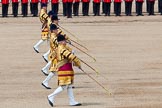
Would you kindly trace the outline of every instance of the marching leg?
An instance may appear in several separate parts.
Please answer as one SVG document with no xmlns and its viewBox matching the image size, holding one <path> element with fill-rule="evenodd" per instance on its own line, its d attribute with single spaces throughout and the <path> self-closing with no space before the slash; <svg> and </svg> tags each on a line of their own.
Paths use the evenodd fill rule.
<svg viewBox="0 0 162 108">
<path fill-rule="evenodd" d="M 43 67 L 41 71 L 43 72 L 43 74 L 47 76 L 48 74 L 48 70 L 51 64 L 51 61 L 50 61 L 45 65 L 47 66 Z"/>
<path fill-rule="evenodd" d="M 54 72 L 50 72 L 46 78 L 42 83 L 43 86 L 47 89 L 51 89 L 48 84 L 49 80 L 56 74 Z"/>
<path fill-rule="evenodd" d="M 48 95 L 47 99 L 48 99 L 49 104 L 53 107 L 54 101 L 55 96 L 59 94 L 61 92 L 67 87 L 65 86 L 59 86 L 52 94 Z"/>
<path fill-rule="evenodd" d="M 33 47 L 36 52 L 39 53 L 39 49 L 37 48 L 44 42 L 41 38 L 41 40 L 38 40 L 40 41 L 33 46 L 35 47 Z"/>
<path fill-rule="evenodd" d="M 49 50 L 42 56 L 47 63 L 48 61 L 48 55 L 50 54 L 50 50 Z"/>
<path fill-rule="evenodd" d="M 70 105 L 75 106 L 81 106 L 81 103 L 76 102 L 74 98 L 72 87 L 70 84 L 67 89 L 68 96 L 70 101 L 69 100 L 70 104 Z"/>
</svg>

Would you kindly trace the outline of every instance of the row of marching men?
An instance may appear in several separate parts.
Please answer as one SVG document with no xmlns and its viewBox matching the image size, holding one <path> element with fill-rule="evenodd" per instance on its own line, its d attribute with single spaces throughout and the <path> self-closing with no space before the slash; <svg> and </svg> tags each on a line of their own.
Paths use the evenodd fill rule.
<svg viewBox="0 0 162 108">
<path fill-rule="evenodd" d="M 52 93 L 47 96 L 47 100 L 52 107 L 57 103 L 54 103 L 56 99 L 55 99 L 58 94 L 65 90 L 67 90 L 67 92 L 69 99 L 69 105 L 74 106 L 80 106 L 81 104 L 74 99 L 73 91 L 74 73 L 73 66 L 77 66 L 80 70 L 81 69 L 81 65 L 80 60 L 72 51 L 72 49 L 68 46 L 71 45 L 72 45 L 71 40 L 60 28 L 59 21 L 59 19 L 56 12 L 50 11 L 47 14 L 47 4 L 43 4 L 42 3 L 39 17 L 42 24 L 41 38 L 33 47 L 36 52 L 39 53 L 39 48 L 42 43 L 46 41 L 49 41 L 50 43 L 50 47 L 49 49 L 43 56 L 44 59 L 47 63 L 42 69 L 43 74 L 47 76 L 43 82 L 42 80 L 42 86 L 46 88 L 47 89 L 51 89 L 50 85 L 49 87 L 49 82 L 52 78 L 53 76 L 57 77 L 58 80 L 56 84 L 58 84 L 58 86 L 56 90 Z"/>
<path fill-rule="evenodd" d="M 79 14 L 79 8 L 80 0 L 62 0 L 63 6 L 63 16 L 67 16 L 67 18 L 72 18 L 72 13 L 75 15 L 73 16 L 78 16 Z M 111 6 L 112 0 L 103 0 L 102 3 L 102 10 L 105 15 L 106 16 L 110 16 L 111 10 Z M 39 0 L 31 0 L 30 3 L 30 5 L 31 15 L 32 13 L 35 18 L 38 14 L 38 6 Z M 148 15 L 154 15 L 154 10 L 155 0 L 146 0 L 146 4 Z M 85 16 L 89 16 L 89 6 L 90 0 L 82 0 L 82 15 Z M 125 12 L 126 16 L 131 16 L 132 14 L 132 4 L 133 0 L 124 0 L 125 4 Z M 100 6 L 101 0 L 93 0 L 93 10 L 94 16 L 100 16 Z M 121 14 L 121 8 L 122 0 L 114 0 L 114 12 L 116 16 L 120 16 Z M 9 0 L 2 0 L 2 17 L 7 17 L 8 13 Z M 144 0 L 135 0 L 136 6 L 136 11 L 138 17 L 140 15 L 143 16 L 142 12 L 143 4 Z M 28 14 L 28 0 L 21 0 L 22 9 L 22 13 L 23 17 L 26 17 Z M 19 0 L 12 0 L 12 13 L 14 17 L 17 17 L 18 13 L 18 10 Z M 51 0 L 51 7 L 52 11 L 58 14 L 59 8 L 59 0 Z M 162 0 L 158 0 L 158 10 L 162 15 Z M 42 0 L 40 1 L 41 5 L 43 3 L 48 4 L 48 0 Z M 73 9 L 73 12 L 72 11 Z"/>
</svg>

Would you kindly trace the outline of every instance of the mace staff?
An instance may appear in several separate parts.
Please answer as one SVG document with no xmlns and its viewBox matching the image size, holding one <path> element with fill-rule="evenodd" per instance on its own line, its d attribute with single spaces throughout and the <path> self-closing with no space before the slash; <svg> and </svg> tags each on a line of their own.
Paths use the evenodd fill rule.
<svg viewBox="0 0 162 108">
<path fill-rule="evenodd" d="M 90 50 L 83 45 L 71 39 L 69 40 L 75 43 L 84 48 L 87 50 Z"/>
<path fill-rule="evenodd" d="M 73 34 L 67 30 L 63 27 L 59 25 L 59 27 L 63 28 L 62 29 L 70 34 L 79 41 L 80 41 L 79 38 L 78 38 Z"/>
<path fill-rule="evenodd" d="M 79 60 L 90 68 L 97 73 L 98 76 L 99 74 L 99 72 L 87 63 L 80 59 Z"/>
<path fill-rule="evenodd" d="M 67 32 L 74 37 L 79 41 L 80 41 L 79 38 L 78 38 L 73 34 L 61 26 L 59 24 L 59 28 L 60 27 L 65 31 Z M 87 48 L 83 45 L 82 45 L 79 43 L 71 39 L 70 38 L 71 41 L 86 49 L 87 50 L 89 49 Z"/>
<path fill-rule="evenodd" d="M 81 71 L 87 75 L 88 75 L 88 77 L 92 79 L 94 81 L 107 92 L 108 95 L 112 95 L 111 91 L 110 93 L 109 90 L 106 88 L 94 78 L 87 73 L 81 68 L 79 68 Z"/>
<path fill-rule="evenodd" d="M 95 62 L 96 60 L 96 59 L 87 53 L 76 46 L 70 43 L 70 45 L 74 47 L 82 52 L 93 59 Z"/>
</svg>

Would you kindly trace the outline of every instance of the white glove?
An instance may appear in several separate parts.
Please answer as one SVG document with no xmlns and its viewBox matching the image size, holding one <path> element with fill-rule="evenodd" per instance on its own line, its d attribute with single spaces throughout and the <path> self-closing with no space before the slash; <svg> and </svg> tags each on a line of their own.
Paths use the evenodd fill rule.
<svg viewBox="0 0 162 108">
<path fill-rule="evenodd" d="M 76 51 L 72 50 L 72 54 L 76 53 L 74 52 Z"/>
</svg>

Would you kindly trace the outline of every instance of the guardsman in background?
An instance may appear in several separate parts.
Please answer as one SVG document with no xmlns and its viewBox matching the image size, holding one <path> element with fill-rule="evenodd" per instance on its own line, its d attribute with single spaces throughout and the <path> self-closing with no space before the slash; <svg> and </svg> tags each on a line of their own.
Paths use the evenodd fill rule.
<svg viewBox="0 0 162 108">
<path fill-rule="evenodd" d="M 44 4 L 42 3 L 40 12 L 39 17 L 42 24 L 42 26 L 41 39 L 33 46 L 35 47 L 33 47 L 36 52 L 39 53 L 39 47 L 44 41 L 48 39 L 48 30 L 46 18 L 48 18 L 47 11 L 47 4 Z"/>
<path fill-rule="evenodd" d="M 135 1 L 135 12 L 137 15 L 137 4 L 136 0 Z"/>
<path fill-rule="evenodd" d="M 114 0 L 115 15 L 117 16 L 121 16 L 121 4 L 122 0 Z"/>
<path fill-rule="evenodd" d="M 22 5 L 22 0 L 21 1 L 21 16 L 23 12 Z"/>
<path fill-rule="evenodd" d="M 18 12 L 18 4 L 19 4 L 18 0 L 12 0 L 12 12 L 15 18 L 16 16 L 17 18 Z"/>
<path fill-rule="evenodd" d="M 74 16 L 78 16 L 79 12 L 79 6 L 80 0 L 74 0 L 73 7 L 73 12 Z"/>
<path fill-rule="evenodd" d="M 67 3 L 67 0 L 62 0 L 63 6 L 63 16 L 67 16 L 67 5 L 66 7 Z"/>
<path fill-rule="evenodd" d="M 72 63 L 79 68 L 81 68 L 81 64 L 79 59 L 78 58 L 78 57 L 73 54 L 72 53 L 67 47 L 66 44 L 66 40 L 64 36 L 63 35 L 59 35 L 57 36 L 58 48 L 56 50 L 57 65 L 58 75 L 58 88 L 51 94 L 47 96 L 49 104 L 53 107 L 54 105 L 55 97 L 60 93 L 65 90 L 67 90 L 67 92 L 69 99 L 69 105 L 74 106 L 80 106 L 81 104 L 76 101 L 75 101 L 73 93 L 72 85 L 74 81 L 74 73 L 72 65 Z"/>
<path fill-rule="evenodd" d="M 102 0 L 102 14 L 105 14 L 105 10 L 103 9 L 105 9 L 104 5 L 105 7 L 104 2 L 105 4 L 104 0 Z"/>
<path fill-rule="evenodd" d="M 150 13 L 147 15 L 155 15 L 154 12 L 154 8 L 155 0 L 148 0 L 148 8 L 149 6 L 148 10 L 149 9 L 148 13 Z"/>
<path fill-rule="evenodd" d="M 104 6 L 104 10 L 105 16 L 110 16 L 111 3 L 111 0 L 103 0 Z"/>
<path fill-rule="evenodd" d="M 59 4 L 59 0 L 51 0 L 51 8 L 53 12 L 57 15 L 58 14 Z"/>
<path fill-rule="evenodd" d="M 8 16 L 8 12 L 9 0 L 3 0 L 1 1 L 2 3 L 2 17 L 7 17 Z"/>
<path fill-rule="evenodd" d="M 39 0 L 31 0 L 32 6 L 33 17 L 37 17 L 38 15 L 38 4 Z"/>
<path fill-rule="evenodd" d="M 162 0 L 158 0 L 158 11 L 160 14 L 160 1 Z"/>
<path fill-rule="evenodd" d="M 30 1 L 30 13 L 33 14 L 33 8 L 31 0 Z"/>
<path fill-rule="evenodd" d="M 146 12 L 149 12 L 149 0 L 146 0 Z"/>
<path fill-rule="evenodd" d="M 94 10 L 95 12 L 94 7 L 95 9 L 94 0 L 93 2 L 93 14 L 95 13 Z"/>
<path fill-rule="evenodd" d="M 40 6 L 42 6 L 42 4 L 48 4 L 48 0 L 41 0 L 40 3 L 41 1 Z"/>
<path fill-rule="evenodd" d="M 162 0 L 160 0 L 159 9 L 159 10 L 162 16 Z"/>
<path fill-rule="evenodd" d="M 22 13 L 23 17 L 27 17 L 28 13 L 28 0 L 22 0 Z"/>
<path fill-rule="evenodd" d="M 89 16 L 89 4 L 90 0 L 82 0 L 82 10 L 83 16 Z"/>
<path fill-rule="evenodd" d="M 136 2 L 137 8 L 136 6 L 137 10 L 136 8 L 137 12 L 137 15 L 135 16 L 143 16 L 142 12 L 143 4 L 144 0 L 136 0 Z"/>
<path fill-rule="evenodd" d="M 67 8 L 67 18 L 72 18 L 72 8 L 73 0 L 67 0 L 67 6 L 66 4 Z"/>
<path fill-rule="evenodd" d="M 94 16 L 100 16 L 100 2 L 102 1 L 98 0 L 93 0 L 94 6 L 94 10 L 93 8 L 94 12 Z"/>
<path fill-rule="evenodd" d="M 133 0 L 125 0 L 125 12 L 126 16 L 132 16 L 132 13 L 131 15 L 132 11 L 132 4 Z"/>
<path fill-rule="evenodd" d="M 116 9 L 115 11 L 116 7 L 115 6 L 113 7 L 114 9 L 114 15 L 115 13 Z M 111 1 L 113 2 L 114 0 Z M 113 4 L 115 5 L 115 3 Z"/>
</svg>

